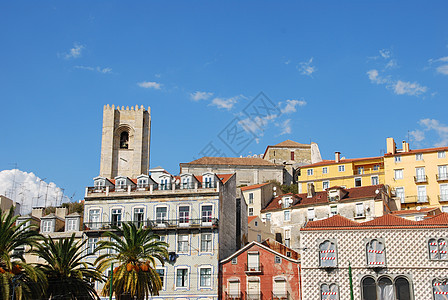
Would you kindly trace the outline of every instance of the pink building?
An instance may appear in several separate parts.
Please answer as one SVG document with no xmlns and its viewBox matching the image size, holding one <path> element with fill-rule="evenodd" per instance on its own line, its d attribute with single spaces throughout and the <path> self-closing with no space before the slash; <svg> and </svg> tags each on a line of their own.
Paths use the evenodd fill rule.
<svg viewBox="0 0 448 300">
<path fill-rule="evenodd" d="M 261 243 L 253 241 L 229 257 L 220 262 L 220 273 L 221 299 L 230 300 L 274 300 L 278 300 L 301 299 L 300 292 L 300 265 L 298 253 L 272 240 Z"/>
</svg>

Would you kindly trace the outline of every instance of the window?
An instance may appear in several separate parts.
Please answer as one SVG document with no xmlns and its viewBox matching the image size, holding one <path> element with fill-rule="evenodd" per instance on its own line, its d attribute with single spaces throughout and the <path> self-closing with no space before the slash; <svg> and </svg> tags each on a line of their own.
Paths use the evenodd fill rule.
<svg viewBox="0 0 448 300">
<path fill-rule="evenodd" d="M 89 238 L 87 244 L 87 254 L 93 254 L 96 247 L 97 241 L 98 243 L 98 238 Z"/>
<path fill-rule="evenodd" d="M 287 289 L 286 279 L 282 277 L 280 278 L 276 277 L 278 278 L 274 278 L 273 291 L 272 299 L 288 299 L 290 298 L 288 294 Z"/>
<path fill-rule="evenodd" d="M 123 131 L 120 135 L 120 148 L 123 149 L 128 149 L 129 145 L 129 133 L 127 131 Z"/>
<path fill-rule="evenodd" d="M 323 180 L 322 185 L 323 190 L 325 190 L 329 188 L 329 186 L 330 182 L 328 181 L 324 181 Z"/>
<path fill-rule="evenodd" d="M 345 165 L 341 165 L 339 166 L 338 167 L 338 171 L 340 172 L 344 172 L 345 170 Z"/>
<path fill-rule="evenodd" d="M 160 190 L 168 190 L 170 189 L 170 185 L 168 179 L 161 179 L 160 188 Z"/>
<path fill-rule="evenodd" d="M 358 174 L 358 175 L 362 175 L 364 172 L 364 167 L 359 167 L 357 168 Z"/>
<path fill-rule="evenodd" d="M 377 176 L 372 176 L 371 179 L 371 185 L 378 185 L 379 183 L 379 177 Z"/>
<path fill-rule="evenodd" d="M 445 300 L 448 293 L 448 283 L 447 279 L 442 279 L 444 280 L 438 279 L 434 279 L 432 283 L 433 287 L 433 292 L 434 300 Z"/>
<path fill-rule="evenodd" d="M 448 258 L 447 251 L 447 240 L 443 238 L 432 238 L 428 240 L 429 258 L 431 260 L 445 260 Z"/>
<path fill-rule="evenodd" d="M 395 156 L 395 163 L 397 163 L 401 162 L 401 156 Z"/>
<path fill-rule="evenodd" d="M 200 268 L 200 287 L 211 287 L 211 268 Z"/>
<path fill-rule="evenodd" d="M 105 186 L 105 180 L 103 179 L 98 179 L 94 181 L 94 186 L 95 190 L 102 190 Z"/>
<path fill-rule="evenodd" d="M 68 219 L 67 231 L 77 231 L 79 230 L 78 221 L 77 219 Z"/>
<path fill-rule="evenodd" d="M 399 198 L 401 203 L 405 203 L 405 195 L 404 188 L 402 187 L 398 187 L 395 189 L 396 193 L 396 197 Z"/>
<path fill-rule="evenodd" d="M 233 259 L 232 257 L 231 264 L 236 265 L 238 262 L 237 257 L 234 257 Z"/>
<path fill-rule="evenodd" d="M 438 151 L 438 158 L 445 158 L 446 157 L 445 152 L 446 151 Z"/>
<path fill-rule="evenodd" d="M 313 174 L 313 169 L 309 169 L 308 168 L 307 173 L 308 176 L 312 176 Z"/>
<path fill-rule="evenodd" d="M 368 242 L 366 247 L 367 253 L 366 251 L 367 263 L 368 267 L 385 267 L 386 263 L 385 257 L 384 240 L 382 239 L 373 239 L 369 241 Z"/>
<path fill-rule="evenodd" d="M 328 167 L 323 167 L 322 170 L 322 174 L 327 174 L 328 172 Z"/>
<path fill-rule="evenodd" d="M 290 212 L 289 210 L 285 210 L 284 213 L 284 221 L 290 221 Z"/>
<path fill-rule="evenodd" d="M 176 271 L 176 287 L 187 287 L 188 285 L 188 269 L 184 268 L 178 268 Z"/>
<path fill-rule="evenodd" d="M 355 178 L 355 187 L 361 187 L 362 185 L 362 179 L 360 178 Z"/>
<path fill-rule="evenodd" d="M 419 161 L 423 160 L 423 154 L 422 153 L 418 153 L 417 155 L 416 153 L 416 160 Z"/>
<path fill-rule="evenodd" d="M 395 170 L 394 171 L 394 178 L 395 180 L 402 179 L 403 179 L 403 169 L 397 169 Z"/>
<path fill-rule="evenodd" d="M 448 180 L 448 173 L 447 166 L 445 165 L 441 165 L 443 166 L 438 166 L 438 180 Z"/>
<path fill-rule="evenodd" d="M 178 252 L 181 253 L 185 253 L 189 251 L 189 246 L 188 244 L 189 240 L 189 236 L 186 234 L 181 234 L 179 235 L 178 236 Z"/>
<path fill-rule="evenodd" d="M 308 221 L 313 221 L 315 218 L 315 213 L 314 208 L 309 208 L 307 212 Z"/>
<path fill-rule="evenodd" d="M 156 222 L 157 224 L 161 224 L 167 221 L 167 207 L 156 207 Z"/>
<path fill-rule="evenodd" d="M 439 186 L 440 192 L 440 196 L 439 201 L 448 201 L 448 184 L 442 184 Z"/>
<path fill-rule="evenodd" d="M 291 205 L 293 201 L 292 200 L 290 197 L 286 197 L 282 199 L 282 208 L 289 208 Z"/>
<path fill-rule="evenodd" d="M 191 184 L 190 183 L 190 178 L 183 178 L 182 184 L 182 188 L 185 189 L 192 188 Z"/>
<path fill-rule="evenodd" d="M 365 215 L 364 208 L 364 204 L 362 203 L 357 203 L 356 206 L 356 217 L 364 217 Z"/>
<path fill-rule="evenodd" d="M 378 299 L 387 300 L 392 300 L 396 299 L 403 300 L 411 300 L 412 291 L 410 287 L 410 284 L 407 278 L 400 276 L 396 277 L 394 281 L 387 276 L 383 276 L 376 280 L 370 276 L 367 276 L 361 280 L 362 294 L 362 299 L 367 300 L 374 300 Z"/>
<path fill-rule="evenodd" d="M 247 295 L 246 299 L 261 299 L 260 288 L 260 282 L 258 277 L 248 277 L 247 288 Z"/>
<path fill-rule="evenodd" d="M 259 253 L 257 252 L 248 252 L 247 261 L 247 265 L 248 271 L 260 271 L 261 269 L 261 267 L 259 261 Z"/>
<path fill-rule="evenodd" d="M 378 171 L 380 167 L 379 165 L 374 165 L 373 167 L 373 171 Z"/>
<path fill-rule="evenodd" d="M 255 227 L 258 227 L 258 221 L 255 221 L 254 224 Z"/>
<path fill-rule="evenodd" d="M 111 226 L 121 226 L 122 212 L 122 210 L 120 209 L 112 209 L 111 212 Z"/>
<path fill-rule="evenodd" d="M 291 152 L 291 157 L 290 155 L 291 159 L 291 160 L 295 160 L 295 154 L 292 150 Z"/>
<path fill-rule="evenodd" d="M 146 178 L 141 178 L 137 180 L 137 184 L 138 188 L 143 188 L 148 186 L 148 179 Z"/>
<path fill-rule="evenodd" d="M 179 209 L 179 223 L 182 224 L 188 224 L 189 222 L 189 217 L 190 207 L 188 206 L 180 206 Z"/>
<path fill-rule="evenodd" d="M 331 300 L 335 299 L 339 299 L 338 286 L 334 283 L 330 283 L 332 284 L 322 284 L 320 288 L 321 288 L 321 299 L 324 300 L 331 299 Z"/>
<path fill-rule="evenodd" d="M 330 205 L 330 216 L 338 215 L 337 214 L 337 207 L 336 205 L 332 205 L 331 207 Z"/>
<path fill-rule="evenodd" d="M 240 284 L 239 279 L 229 279 L 228 284 L 228 295 L 230 299 L 241 299 L 240 290 Z"/>
<path fill-rule="evenodd" d="M 89 223 L 91 223 L 87 226 L 93 229 L 96 229 L 100 227 L 100 210 L 98 209 L 92 209 L 90 210 L 89 211 Z"/>
<path fill-rule="evenodd" d="M 126 187 L 126 181 L 124 179 L 120 179 L 116 181 L 116 185 L 117 189 L 125 189 Z"/>
<path fill-rule="evenodd" d="M 162 287 L 164 286 L 165 270 L 163 269 L 156 269 L 156 271 L 158 274 L 161 280 L 162 286 Z"/>
<path fill-rule="evenodd" d="M 271 215 L 272 217 L 271 213 L 268 213 L 264 216 L 266 216 L 266 221 L 271 221 Z"/>
<path fill-rule="evenodd" d="M 53 224 L 52 220 L 44 220 L 46 221 L 42 221 L 42 232 L 52 232 L 52 224 Z"/>
<path fill-rule="evenodd" d="M 257 234 L 257 242 L 261 243 L 262 237 L 260 234 Z"/>
<path fill-rule="evenodd" d="M 249 204 L 253 204 L 254 196 L 254 194 L 253 193 L 249 193 Z"/>
<path fill-rule="evenodd" d="M 426 182 L 425 169 L 424 167 L 420 167 L 416 168 L 416 182 Z"/>
<path fill-rule="evenodd" d="M 134 208 L 134 219 L 133 219 L 135 224 L 138 228 L 142 226 L 143 226 L 144 220 L 144 208 Z"/>
<path fill-rule="evenodd" d="M 291 234 L 291 230 L 289 229 L 285 229 L 284 236 L 285 234 L 285 243 L 284 243 L 286 247 L 290 247 Z"/>
<path fill-rule="evenodd" d="M 280 257 L 276 255 L 275 258 L 275 264 L 280 264 L 281 262 L 281 257 Z"/>
<path fill-rule="evenodd" d="M 417 187 L 418 197 L 417 201 L 421 203 L 424 202 L 428 202 L 426 191 L 426 186 L 419 186 Z"/>
<path fill-rule="evenodd" d="M 326 268 L 333 267 L 331 268 L 337 267 L 336 245 L 335 241 L 330 240 L 326 240 L 319 244 L 319 266 L 322 267 Z"/>
<path fill-rule="evenodd" d="M 212 222 L 212 205 L 204 205 L 201 207 L 202 213 L 201 211 L 202 217 L 202 222 L 204 223 L 208 223 Z"/>
<path fill-rule="evenodd" d="M 202 233 L 201 236 L 201 252 L 212 252 L 212 233 L 208 232 L 209 233 Z"/>
<path fill-rule="evenodd" d="M 204 188 L 212 188 L 213 186 L 212 182 L 212 178 L 210 177 L 205 177 L 204 180 L 205 181 L 204 184 Z"/>
<path fill-rule="evenodd" d="M 442 212 L 447 213 L 448 213 L 448 206 L 442 206 L 441 208 Z"/>
<path fill-rule="evenodd" d="M 253 216 L 254 212 L 253 214 L 253 209 L 251 206 L 249 209 L 249 213 L 248 214 L 249 216 Z"/>
</svg>

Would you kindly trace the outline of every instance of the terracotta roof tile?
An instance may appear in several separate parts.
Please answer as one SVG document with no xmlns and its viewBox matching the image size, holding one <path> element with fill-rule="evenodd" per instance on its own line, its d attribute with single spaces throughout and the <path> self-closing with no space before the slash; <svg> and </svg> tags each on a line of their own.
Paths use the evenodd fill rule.
<svg viewBox="0 0 448 300">
<path fill-rule="evenodd" d="M 302 144 L 288 139 L 282 142 L 272 146 L 267 146 L 270 147 L 278 147 L 295 148 L 301 148 L 306 147 L 304 148 L 309 148 L 312 146 L 309 144 Z"/>
<path fill-rule="evenodd" d="M 263 184 L 258 184 L 242 187 L 241 188 L 242 191 L 250 190 L 259 188 L 269 184 L 270 183 L 261 183 Z"/>
<path fill-rule="evenodd" d="M 257 216 L 248 216 L 248 223 L 252 222 L 253 220 L 257 218 Z"/>
<path fill-rule="evenodd" d="M 440 151 L 447 151 L 448 149 L 448 147 L 438 147 L 434 148 L 430 148 L 420 149 L 411 150 L 407 152 L 398 152 L 394 154 L 390 153 L 385 153 L 384 156 L 389 156 L 406 155 L 420 153 L 424 153 Z"/>
<path fill-rule="evenodd" d="M 255 166 L 277 166 L 277 165 L 261 158 L 236 157 L 203 157 L 188 163 L 183 163 L 186 165 L 234 165 Z"/>
<path fill-rule="evenodd" d="M 415 209 L 403 210 L 394 211 L 390 212 L 390 214 L 395 215 L 400 215 L 415 214 L 431 212 L 438 209 L 437 207 L 431 207 L 427 208 L 422 208 L 419 210 Z"/>
<path fill-rule="evenodd" d="M 345 163 L 356 162 L 372 160 L 381 159 L 382 157 L 383 156 L 379 156 L 377 157 L 372 157 L 360 158 L 346 159 L 342 159 L 338 162 L 335 162 L 335 160 L 324 160 L 320 162 L 312 164 L 301 166 L 301 168 L 307 168 L 321 166 L 337 164 L 341 164 Z"/>
<path fill-rule="evenodd" d="M 313 228 L 332 227 L 356 227 L 360 226 L 360 223 L 351 220 L 345 217 L 339 215 L 335 215 L 335 216 L 325 219 L 321 220 L 311 221 L 307 223 L 306 228 Z"/>
</svg>

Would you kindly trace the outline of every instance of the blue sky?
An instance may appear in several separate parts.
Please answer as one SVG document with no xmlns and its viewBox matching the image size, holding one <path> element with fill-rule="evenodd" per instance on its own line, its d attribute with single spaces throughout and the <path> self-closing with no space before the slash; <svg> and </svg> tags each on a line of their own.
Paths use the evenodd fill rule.
<svg viewBox="0 0 448 300">
<path fill-rule="evenodd" d="M 332 158 L 335 150 L 347 157 L 376 156 L 385 148 L 385 139 L 390 136 L 400 141 L 409 137 L 414 148 L 448 144 L 447 98 L 448 94 L 448 22 L 446 1 L 320 1 L 225 1 L 125 1 L 1 1 L 0 6 L 0 97 L 2 112 L 3 137 L 0 149 L 0 170 L 18 168 L 54 182 L 77 200 L 82 198 L 84 187 L 92 184 L 92 178 L 99 174 L 102 110 L 104 104 L 150 106 L 152 110 L 151 166 L 162 166 L 172 173 L 179 173 L 178 163 L 192 161 L 211 142 L 229 156 L 235 156 L 219 138 L 219 133 L 235 120 L 245 125 L 252 142 L 237 155 L 262 154 L 267 146 L 289 139 L 304 143 L 317 142 L 324 158 Z M 276 105 L 278 112 L 255 124 L 243 111 L 261 91 Z"/>
</svg>

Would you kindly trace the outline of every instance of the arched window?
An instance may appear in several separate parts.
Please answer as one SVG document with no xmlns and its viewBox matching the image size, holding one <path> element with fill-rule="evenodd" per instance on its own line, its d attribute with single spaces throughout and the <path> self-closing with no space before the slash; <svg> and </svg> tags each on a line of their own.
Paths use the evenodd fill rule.
<svg viewBox="0 0 448 300">
<path fill-rule="evenodd" d="M 409 281 L 405 278 L 404 277 L 400 277 L 395 280 L 395 287 L 396 295 L 396 299 L 401 300 L 411 300 L 411 294 Z"/>
<path fill-rule="evenodd" d="M 379 279 L 378 283 L 379 299 L 384 300 L 394 300 L 394 287 L 391 279 L 387 277 L 383 277 Z"/>
<path fill-rule="evenodd" d="M 335 242 L 327 240 L 326 240 L 319 245 L 319 256 L 320 266 L 325 268 L 332 267 L 337 267 L 336 250 L 336 246 Z"/>
<path fill-rule="evenodd" d="M 441 300 L 446 299 L 446 295 L 448 294 L 448 283 L 446 279 L 444 280 L 437 280 L 437 279 L 433 281 L 433 288 L 434 300 Z"/>
<path fill-rule="evenodd" d="M 367 265 L 370 267 L 384 267 L 385 265 L 386 260 L 385 259 L 384 242 L 377 239 L 371 239 L 367 244 L 366 252 L 367 258 Z"/>
<path fill-rule="evenodd" d="M 339 299 L 338 288 L 339 287 L 335 284 L 333 283 L 331 284 L 322 284 L 321 287 L 321 300 L 335 300 Z"/>
<path fill-rule="evenodd" d="M 377 300 L 377 290 L 376 283 L 374 279 L 370 277 L 365 277 L 362 281 L 362 299 L 365 300 Z"/>
<path fill-rule="evenodd" d="M 128 149 L 129 145 L 129 133 L 127 131 L 123 131 L 120 135 L 120 148 L 123 149 Z"/>
</svg>

